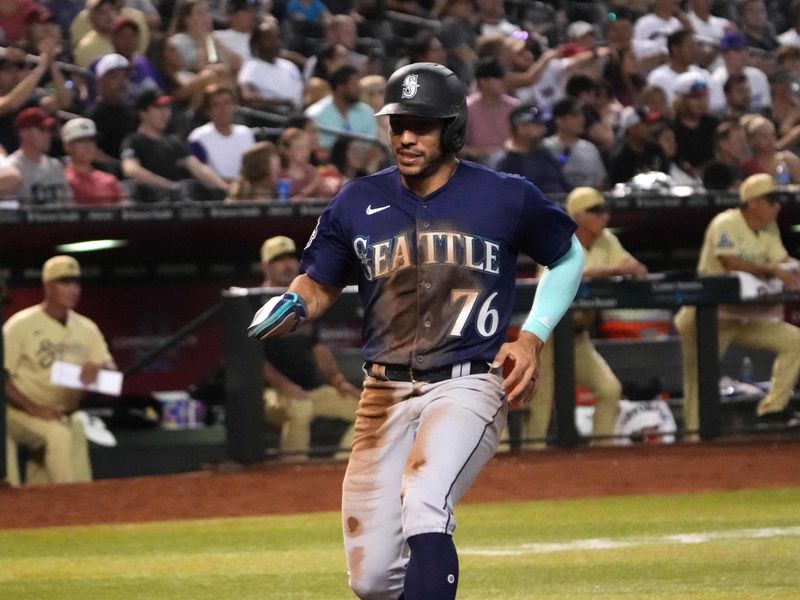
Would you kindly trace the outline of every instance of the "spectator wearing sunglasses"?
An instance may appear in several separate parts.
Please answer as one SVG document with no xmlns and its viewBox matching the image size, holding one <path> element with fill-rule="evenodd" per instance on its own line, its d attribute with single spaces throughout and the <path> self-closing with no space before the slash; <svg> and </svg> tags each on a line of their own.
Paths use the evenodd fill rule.
<svg viewBox="0 0 800 600">
<path fill-rule="evenodd" d="M 600 191 L 590 187 L 578 187 L 567 196 L 566 210 L 578 225 L 575 235 L 581 243 L 586 258 L 583 273 L 584 280 L 620 276 L 639 279 L 648 276 L 647 268 L 624 249 L 618 238 L 607 229 L 610 215 L 608 206 Z M 593 346 L 589 331 L 595 319 L 595 311 L 577 311 L 574 315 L 575 337 L 574 351 L 576 384 L 591 389 L 597 400 L 593 423 L 593 436 L 600 445 L 610 443 L 622 390 L 621 384 L 606 362 Z M 540 363 L 539 387 L 532 397 L 530 413 L 523 418 L 523 439 L 541 440 L 545 438 L 549 424 L 554 391 L 553 378 L 553 340 L 543 347 Z"/>
</svg>

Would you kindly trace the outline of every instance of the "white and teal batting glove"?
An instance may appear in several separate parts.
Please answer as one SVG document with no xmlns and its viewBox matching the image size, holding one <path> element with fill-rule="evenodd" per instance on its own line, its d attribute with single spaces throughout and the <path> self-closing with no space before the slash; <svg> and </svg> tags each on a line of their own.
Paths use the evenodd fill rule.
<svg viewBox="0 0 800 600">
<path fill-rule="evenodd" d="M 248 336 L 262 340 L 284 334 L 295 330 L 300 323 L 307 315 L 305 304 L 302 298 L 295 293 L 288 292 L 280 296 L 275 296 L 265 303 L 256 313 L 247 331 Z"/>
</svg>

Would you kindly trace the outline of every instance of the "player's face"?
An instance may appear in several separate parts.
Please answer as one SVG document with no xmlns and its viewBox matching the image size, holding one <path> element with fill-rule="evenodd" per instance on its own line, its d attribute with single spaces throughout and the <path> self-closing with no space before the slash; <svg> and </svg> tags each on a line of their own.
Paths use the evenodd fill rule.
<svg viewBox="0 0 800 600">
<path fill-rule="evenodd" d="M 48 282 L 45 286 L 45 291 L 48 301 L 61 308 L 68 309 L 74 309 L 77 305 L 80 298 L 81 290 L 80 282 L 76 279 L 64 279 Z"/>
<path fill-rule="evenodd" d="M 441 147 L 441 136 L 443 124 L 440 119 L 431 119 L 407 115 L 391 115 L 389 120 L 390 126 L 390 139 L 400 173 L 405 177 L 423 178 L 432 175 L 443 163 L 443 155 Z"/>
<path fill-rule="evenodd" d="M 775 222 L 780 211 L 781 206 L 778 199 L 774 197 L 763 196 L 753 201 L 753 207 L 760 218 L 762 220 L 766 223 L 771 223 Z"/>
<path fill-rule="evenodd" d="M 266 275 L 272 285 L 278 287 L 288 287 L 294 279 L 299 273 L 299 262 L 295 256 L 287 253 L 286 255 L 278 257 L 269 262 L 265 267 L 266 271 Z"/>
<path fill-rule="evenodd" d="M 584 211 L 576 215 L 576 221 L 580 228 L 584 229 L 595 235 L 599 235 L 608 224 L 610 215 L 607 205 L 600 205 Z"/>
</svg>

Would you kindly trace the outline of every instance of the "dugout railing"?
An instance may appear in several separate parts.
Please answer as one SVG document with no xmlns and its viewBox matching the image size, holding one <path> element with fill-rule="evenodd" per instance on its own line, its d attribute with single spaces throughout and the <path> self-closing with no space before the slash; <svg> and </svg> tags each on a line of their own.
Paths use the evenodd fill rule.
<svg viewBox="0 0 800 600">
<path fill-rule="evenodd" d="M 698 433 L 703 440 L 712 440 L 722 435 L 719 384 L 720 373 L 717 331 L 717 309 L 720 304 L 742 303 L 739 280 L 732 276 L 704 277 L 689 280 L 671 279 L 663 273 L 644 280 L 609 279 L 583 282 L 572 306 L 554 332 L 556 431 L 556 445 L 570 448 L 580 443 L 575 421 L 574 331 L 572 309 L 642 308 L 675 308 L 694 305 L 697 309 L 698 378 L 700 398 L 700 429 Z M 226 418 L 228 450 L 232 459 L 245 463 L 264 459 L 263 394 L 261 342 L 246 337 L 247 325 L 265 297 L 282 290 L 232 288 L 223 293 L 224 349 L 227 368 L 226 387 Z M 359 314 L 360 308 L 355 288 L 348 287 L 326 315 L 325 320 L 351 320 Z M 515 300 L 515 313 L 524 313 L 530 307 L 536 285 L 535 280 L 519 280 Z M 800 301 L 800 294 L 792 293 L 760 298 L 751 302 Z"/>
</svg>

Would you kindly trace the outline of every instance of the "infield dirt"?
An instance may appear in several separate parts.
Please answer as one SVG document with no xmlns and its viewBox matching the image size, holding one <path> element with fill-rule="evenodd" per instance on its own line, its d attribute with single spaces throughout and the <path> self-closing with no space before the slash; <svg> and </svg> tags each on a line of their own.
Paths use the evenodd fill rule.
<svg viewBox="0 0 800 600">
<path fill-rule="evenodd" d="M 0 487 L 0 528 L 20 528 L 245 516 L 338 510 L 344 463 L 310 462 L 295 464 L 266 463 L 241 467 L 209 470 L 181 475 L 97 481 L 85 484 L 10 489 Z M 464 502 L 490 502 L 607 496 L 612 495 L 675 493 L 800 486 L 800 438 L 786 441 L 765 441 L 734 443 L 713 443 L 561 450 L 499 455 L 483 471 Z"/>
</svg>

